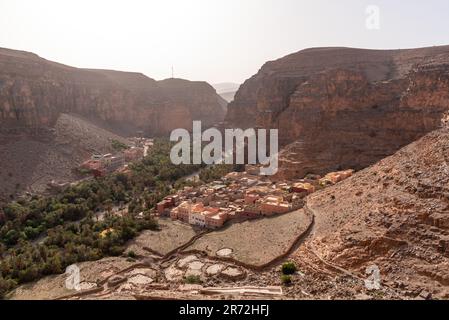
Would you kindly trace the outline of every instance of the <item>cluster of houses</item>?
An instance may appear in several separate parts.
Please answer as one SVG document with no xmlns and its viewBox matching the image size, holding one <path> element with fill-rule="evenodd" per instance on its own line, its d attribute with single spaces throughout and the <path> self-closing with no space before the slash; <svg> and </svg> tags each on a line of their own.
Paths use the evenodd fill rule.
<svg viewBox="0 0 449 320">
<path fill-rule="evenodd" d="M 339 182 L 348 178 L 353 175 L 354 171 L 355 170 L 345 170 L 343 171 L 333 172 L 329 173 L 322 178 L 318 180 L 320 184 L 320 185 L 324 186 L 327 185 L 331 185 Z"/>
<path fill-rule="evenodd" d="M 222 227 L 226 221 L 234 219 L 250 219 L 286 213 L 296 210 L 302 207 L 306 196 L 314 192 L 317 188 L 329 183 L 336 183 L 352 175 L 352 169 L 328 174 L 324 178 L 318 177 L 314 180 L 305 179 L 294 182 L 272 182 L 267 178 L 251 175 L 246 172 L 232 172 L 221 179 L 200 187 L 186 187 L 174 195 L 168 196 L 158 203 L 156 208 L 158 215 L 167 217 L 204 228 L 215 229 Z"/>
<path fill-rule="evenodd" d="M 90 172 L 94 177 L 102 176 L 115 171 L 119 169 L 124 167 L 126 163 L 136 161 L 142 159 L 144 155 L 144 149 L 140 147 L 132 147 L 116 154 L 107 154 L 101 155 L 95 154 L 88 160 L 81 164 L 81 168 Z"/>
</svg>

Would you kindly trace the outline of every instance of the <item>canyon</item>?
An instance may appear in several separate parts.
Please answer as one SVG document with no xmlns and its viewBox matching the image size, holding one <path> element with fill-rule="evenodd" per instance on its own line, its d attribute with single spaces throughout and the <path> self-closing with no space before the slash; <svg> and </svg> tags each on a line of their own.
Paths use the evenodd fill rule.
<svg viewBox="0 0 449 320">
<path fill-rule="evenodd" d="M 221 230 L 205 232 L 179 222 L 161 218 L 159 231 L 146 231 L 128 244 L 127 253 L 131 250 L 137 255 L 136 261 L 127 261 L 125 256 L 80 263 L 83 285 L 89 285 L 87 289 L 76 292 L 65 288 L 66 275 L 49 276 L 29 285 L 22 285 L 10 295 L 12 299 L 134 299 L 142 300 L 161 299 L 268 299 L 448 299 L 448 225 L 449 201 L 448 194 L 448 170 L 449 128 L 445 127 L 428 134 L 392 155 L 340 182 L 307 196 L 303 209 L 266 219 L 259 219 L 232 224 Z M 298 269 L 291 285 L 283 285 L 279 278 L 281 262 L 286 260 L 294 262 Z M 380 287 L 374 290 L 365 286 L 370 266 L 380 271 Z M 200 284 L 186 284 L 183 276 L 196 275 L 202 280 Z M 262 294 L 271 290 L 277 290 L 278 294 Z M 225 274 L 226 269 L 233 270 L 232 276 Z M 244 290 L 254 290 L 246 295 Z M 271 260 L 279 255 L 283 258 Z M 221 256 L 224 251 L 228 256 Z"/>
<path fill-rule="evenodd" d="M 246 81 L 237 92 L 234 101 L 229 104 L 225 122 L 228 127 L 258 127 L 279 129 L 280 144 L 285 147 L 280 157 L 279 179 L 287 177 L 301 177 L 309 173 L 319 174 L 344 168 L 362 169 L 392 154 L 402 147 L 418 139 L 427 133 L 440 127 L 442 117 L 449 109 L 449 46 L 404 50 L 372 50 L 345 48 L 321 48 L 307 49 L 264 64 L 257 74 Z"/>
<path fill-rule="evenodd" d="M 281 147 L 279 173 L 272 178 L 280 182 L 345 169 L 355 169 L 354 174 L 335 184 L 317 186 L 316 192 L 305 195 L 300 208 L 289 213 L 224 225 L 220 230 L 205 230 L 156 215 L 161 229 L 143 232 L 128 243 L 122 256 L 80 263 L 82 283 L 87 289 L 80 292 L 67 291 L 64 274 L 45 277 L 33 283 L 20 286 L 9 297 L 15 299 L 208 299 L 261 298 L 264 291 L 271 292 L 268 296 L 283 299 L 448 299 L 449 207 L 449 46 L 405 50 L 371 50 L 344 48 L 322 48 L 308 49 L 265 64 L 258 73 L 242 84 L 228 107 L 207 84 L 175 79 L 156 81 L 142 75 L 112 71 L 76 69 L 45 61 L 31 54 L 1 49 L 0 106 L 3 138 L 0 142 L 0 161 L 14 164 L 17 150 L 46 150 L 42 145 L 60 148 L 55 157 L 40 156 L 50 162 L 46 167 L 59 169 L 54 159 L 102 148 L 106 153 L 111 139 L 127 142 L 121 137 L 141 130 L 145 135 L 165 135 L 175 126 L 191 130 L 194 118 L 202 120 L 204 126 L 278 129 Z M 374 267 L 380 271 L 381 285 L 376 291 L 366 287 L 367 271 Z M 282 262 L 292 262 L 297 268 L 288 285 L 281 276 Z M 17 144 L 35 138 L 31 133 L 53 127 L 49 137 L 39 134 L 39 144 L 32 148 L 27 144 Z M 10 173 L 0 169 L 0 177 L 14 189 Z M 239 293 L 230 298 L 226 291 L 253 291 L 252 296 Z M 33 165 L 26 163 L 12 171 L 25 173 Z M 267 180 L 267 187 L 272 193 L 276 184 Z M 29 154 L 20 157 L 28 161 L 34 157 Z M 45 172 L 40 164 L 34 172 Z M 199 195 L 186 188 L 197 200 Z"/>
</svg>

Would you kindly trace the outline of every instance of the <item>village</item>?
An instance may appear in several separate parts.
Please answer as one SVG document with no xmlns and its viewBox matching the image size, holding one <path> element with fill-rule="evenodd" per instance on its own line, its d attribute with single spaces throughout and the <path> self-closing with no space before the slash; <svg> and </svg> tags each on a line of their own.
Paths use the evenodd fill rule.
<svg viewBox="0 0 449 320">
<path fill-rule="evenodd" d="M 312 175 L 296 181 L 273 182 L 268 178 L 248 172 L 231 172 L 219 180 L 199 187 L 187 186 L 173 195 L 168 196 L 158 203 L 156 209 L 156 214 L 163 217 L 169 217 L 173 220 L 177 220 L 206 229 L 219 229 L 228 221 L 240 221 L 283 214 L 297 210 L 303 207 L 305 197 L 310 194 L 329 185 L 337 183 L 351 176 L 354 171 L 350 170 L 329 173 L 323 177 Z"/>
<path fill-rule="evenodd" d="M 258 167 L 246 166 L 246 172 L 232 172 L 218 180 L 198 186 L 186 186 L 176 193 L 166 197 L 155 206 L 153 214 L 160 217 L 167 217 L 194 226 L 207 229 L 218 229 L 222 227 L 228 222 L 238 222 L 288 213 L 302 208 L 306 196 L 329 185 L 333 185 L 353 175 L 354 170 L 347 170 L 328 173 L 323 177 L 316 175 L 309 175 L 300 180 L 275 182 L 266 176 L 260 175 Z M 113 154 L 94 154 L 87 160 L 80 165 L 80 169 L 90 177 L 102 177 L 113 172 L 127 172 L 128 164 L 143 159 L 153 145 L 153 139 L 137 138 L 128 138 L 130 144 Z M 52 182 L 51 188 L 63 188 L 66 186 Z"/>
<path fill-rule="evenodd" d="M 91 158 L 82 163 L 80 167 L 81 169 L 95 177 L 101 177 L 106 175 L 106 174 L 118 171 L 126 171 L 128 163 L 138 161 L 144 158 L 148 151 L 153 145 L 153 139 L 139 138 L 129 138 L 128 140 L 131 142 L 132 146 L 127 146 L 115 154 L 110 153 L 106 154 L 93 154 Z"/>
<path fill-rule="evenodd" d="M 154 139 L 138 137 L 127 138 L 129 145 L 122 144 L 116 153 L 96 154 L 92 154 L 90 158 L 81 163 L 77 169 L 84 177 L 80 180 L 69 182 L 60 182 L 53 180 L 47 183 L 47 190 L 54 192 L 60 192 L 71 186 L 76 185 L 88 179 L 102 177 L 114 172 L 121 172 L 126 173 L 128 170 L 128 164 L 142 160 L 147 154 L 154 144 Z"/>
</svg>

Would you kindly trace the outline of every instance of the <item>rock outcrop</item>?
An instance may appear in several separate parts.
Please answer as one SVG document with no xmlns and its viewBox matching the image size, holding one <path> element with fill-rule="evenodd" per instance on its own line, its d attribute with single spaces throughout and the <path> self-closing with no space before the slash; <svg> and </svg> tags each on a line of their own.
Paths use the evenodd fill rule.
<svg viewBox="0 0 449 320">
<path fill-rule="evenodd" d="M 0 48 L 0 123 L 2 131 L 18 131 L 53 126 L 61 113 L 78 114 L 111 130 L 127 135 L 142 131 L 149 135 L 165 135 L 175 128 L 190 128 L 193 120 L 203 120 L 203 126 L 212 125 L 224 119 L 226 102 L 220 97 L 210 85 L 204 82 L 193 82 L 177 79 L 170 79 L 158 82 L 139 73 L 74 68 L 42 59 L 35 54 Z"/>
<path fill-rule="evenodd" d="M 227 127 L 259 127 L 279 129 L 280 145 L 288 146 L 282 154 L 279 177 L 303 176 L 308 173 L 322 173 L 341 168 L 361 169 L 393 153 L 403 146 L 414 141 L 440 126 L 443 113 L 449 109 L 449 46 L 404 50 L 369 50 L 345 48 L 322 48 L 305 50 L 265 64 L 260 71 L 241 86 L 233 102 L 229 104 L 226 119 Z"/>
</svg>

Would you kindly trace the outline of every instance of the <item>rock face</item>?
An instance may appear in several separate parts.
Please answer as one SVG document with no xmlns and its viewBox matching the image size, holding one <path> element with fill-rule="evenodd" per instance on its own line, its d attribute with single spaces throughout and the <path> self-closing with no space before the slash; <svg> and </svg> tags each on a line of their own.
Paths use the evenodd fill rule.
<svg viewBox="0 0 449 320">
<path fill-rule="evenodd" d="M 278 128 L 281 146 L 289 145 L 281 156 L 280 177 L 302 176 L 308 173 L 322 173 L 340 168 L 350 168 L 361 169 L 393 153 L 403 146 L 439 127 L 443 113 L 449 109 L 449 46 L 404 50 L 370 50 L 343 48 L 322 48 L 305 50 L 265 64 L 260 71 L 241 86 L 233 102 L 229 104 L 226 118 L 227 126 Z"/>
<path fill-rule="evenodd" d="M 150 135 L 165 135 L 175 128 L 190 128 L 193 120 L 202 120 L 205 127 L 223 121 L 226 103 L 209 84 L 202 82 L 194 82 L 178 79 L 170 79 L 158 82 L 139 73 L 84 69 L 79 69 L 48 61 L 30 53 L 0 48 L 0 124 L 3 131 L 17 130 L 53 126 L 61 113 L 77 114 L 95 121 L 112 130 L 124 134 L 135 134 L 138 130 Z"/>
</svg>

